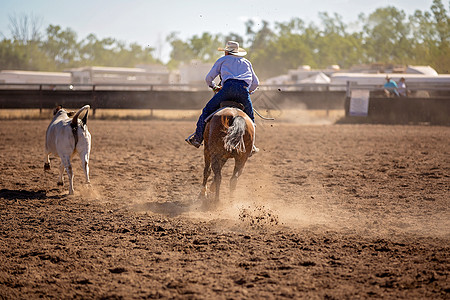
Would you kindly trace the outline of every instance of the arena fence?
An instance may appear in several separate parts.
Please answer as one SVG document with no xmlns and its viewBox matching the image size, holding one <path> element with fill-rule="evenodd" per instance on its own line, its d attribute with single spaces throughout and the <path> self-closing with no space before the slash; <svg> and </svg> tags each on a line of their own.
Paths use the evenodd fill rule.
<svg viewBox="0 0 450 300">
<path fill-rule="evenodd" d="M 262 110 L 287 110 L 291 108 L 311 110 L 345 110 L 346 120 L 350 122 L 386 123 L 395 124 L 422 123 L 450 125 L 450 87 L 440 86 L 410 86 L 408 97 L 387 98 L 381 87 L 357 85 L 349 83 L 346 88 L 321 85 L 262 85 L 257 92 L 252 95 L 252 99 L 256 108 Z M 89 103 L 95 112 L 96 109 L 129 109 L 200 110 L 213 95 L 212 91 L 203 85 L 183 85 L 179 84 L 163 85 L 60 85 L 38 84 L 0 84 L 0 109 L 51 109 L 58 105 L 70 108 L 77 108 Z"/>
<path fill-rule="evenodd" d="M 38 84 L 32 85 L 14 84 L 0 84 L 0 109 L 13 108 L 31 108 L 48 109 L 60 105 L 67 107 L 79 107 L 89 103 L 93 109 L 129 109 L 201 109 L 208 100 L 213 96 L 213 92 L 203 86 L 183 85 L 83 85 L 78 86 Z M 301 107 L 305 109 L 344 109 L 345 91 L 320 91 L 284 89 L 270 89 L 263 87 L 252 95 L 253 103 L 261 109 L 273 109 L 288 108 L 292 106 Z"/>
<path fill-rule="evenodd" d="M 347 88 L 345 104 L 346 117 L 345 122 L 356 123 L 404 124 L 410 124 L 425 123 L 435 125 L 450 125 L 450 87 L 445 86 L 431 85 L 426 86 L 420 85 L 415 85 L 409 86 L 407 96 L 402 97 L 392 96 L 386 96 L 386 92 L 384 88 L 364 85 L 357 85 L 348 83 Z"/>
</svg>

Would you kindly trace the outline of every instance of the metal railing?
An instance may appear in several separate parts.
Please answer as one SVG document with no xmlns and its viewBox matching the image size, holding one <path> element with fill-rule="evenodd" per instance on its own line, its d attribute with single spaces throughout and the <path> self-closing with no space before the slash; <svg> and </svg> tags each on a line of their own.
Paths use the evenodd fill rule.
<svg viewBox="0 0 450 300">
<path fill-rule="evenodd" d="M 83 90 L 87 91 L 98 90 L 116 90 L 121 91 L 128 90 L 151 91 L 204 91 L 210 89 L 204 84 L 135 84 L 125 83 L 127 84 L 114 83 L 108 84 L 104 83 L 98 84 L 77 84 L 73 83 L 69 84 L 30 83 L 0 83 L 0 90 L 10 89 L 11 90 Z M 321 91 L 338 90 L 345 91 L 345 85 L 317 84 L 261 84 L 258 88 L 259 90 L 268 91 Z"/>
<path fill-rule="evenodd" d="M 424 84 L 412 83 L 407 85 L 408 97 L 415 97 L 426 98 L 432 96 L 435 98 L 450 98 L 450 86 L 445 84 Z M 370 92 L 373 96 L 382 95 L 386 89 L 383 85 L 358 84 L 355 82 L 347 82 L 346 93 L 346 97 L 351 97 L 351 90 L 366 90 Z"/>
<path fill-rule="evenodd" d="M 78 91 L 115 91 L 113 90 L 122 91 L 132 90 L 139 91 L 155 91 L 159 90 L 166 91 L 175 91 L 179 90 L 186 91 L 191 91 L 208 90 L 207 85 L 185 84 L 128 84 L 130 83 L 122 84 L 117 83 L 107 84 L 60 84 L 38 83 L 0 83 L 0 90 L 44 90 L 48 91 L 55 90 L 67 91 L 71 90 Z"/>
</svg>

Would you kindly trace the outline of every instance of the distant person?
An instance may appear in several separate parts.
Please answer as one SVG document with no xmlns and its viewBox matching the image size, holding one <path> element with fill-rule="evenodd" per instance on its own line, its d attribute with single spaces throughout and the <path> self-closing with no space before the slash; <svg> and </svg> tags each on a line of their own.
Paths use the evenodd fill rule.
<svg viewBox="0 0 450 300">
<path fill-rule="evenodd" d="M 387 97 L 397 96 L 398 98 L 399 94 L 398 91 L 398 87 L 397 83 L 388 76 L 386 76 L 386 82 L 384 85 L 384 90 Z"/>
<path fill-rule="evenodd" d="M 407 97 L 407 88 L 406 84 L 405 79 L 406 78 L 402 77 L 397 84 L 398 85 L 398 89 L 397 90 L 400 96 L 403 97 Z"/>
<path fill-rule="evenodd" d="M 234 101 L 243 104 L 245 112 L 255 123 L 252 103 L 249 94 L 253 93 L 259 84 L 258 78 L 254 72 L 250 61 L 243 57 L 248 53 L 245 50 L 239 47 L 239 43 L 234 41 L 228 41 L 225 48 L 219 48 L 218 51 L 224 51 L 225 55 L 217 60 L 208 74 L 205 79 L 208 86 L 213 89 L 216 93 L 209 101 L 204 108 L 198 120 L 195 133 L 189 136 L 186 140 L 187 143 L 197 148 L 202 144 L 206 118 L 220 108 L 221 101 Z M 215 84 L 214 80 L 218 75 L 222 81 L 222 86 Z M 258 148 L 253 145 L 253 153 L 258 152 Z"/>
</svg>

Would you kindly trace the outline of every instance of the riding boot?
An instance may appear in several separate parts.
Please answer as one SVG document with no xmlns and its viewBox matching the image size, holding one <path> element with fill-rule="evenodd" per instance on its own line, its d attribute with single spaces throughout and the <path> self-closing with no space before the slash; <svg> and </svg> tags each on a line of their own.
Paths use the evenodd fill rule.
<svg viewBox="0 0 450 300">
<path fill-rule="evenodd" d="M 197 148 L 199 148 L 201 146 L 201 142 L 198 141 L 198 137 L 197 139 L 195 133 L 192 134 L 187 138 L 185 140 L 187 143 Z"/>
</svg>

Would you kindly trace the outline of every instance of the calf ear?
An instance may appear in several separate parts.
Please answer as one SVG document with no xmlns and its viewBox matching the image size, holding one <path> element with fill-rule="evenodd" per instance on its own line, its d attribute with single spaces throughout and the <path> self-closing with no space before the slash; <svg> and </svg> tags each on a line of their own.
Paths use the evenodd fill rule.
<svg viewBox="0 0 450 300">
<path fill-rule="evenodd" d="M 82 121 L 82 122 L 85 126 L 87 124 L 88 114 L 89 110 L 86 110 L 86 112 L 84 116 L 81 121 Z"/>
<path fill-rule="evenodd" d="M 63 108 L 61 107 L 63 106 L 59 105 L 55 107 L 53 111 L 53 115 L 56 115 L 57 112 Z"/>
</svg>

